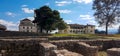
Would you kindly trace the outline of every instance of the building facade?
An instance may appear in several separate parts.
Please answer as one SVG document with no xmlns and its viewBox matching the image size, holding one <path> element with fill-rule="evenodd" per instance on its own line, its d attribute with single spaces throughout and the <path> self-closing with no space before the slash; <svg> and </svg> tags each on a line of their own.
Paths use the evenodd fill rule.
<svg viewBox="0 0 120 56">
<path fill-rule="evenodd" d="M 90 24 L 85 25 L 75 24 L 68 24 L 67 28 L 63 30 L 58 30 L 58 33 L 62 33 L 75 34 L 95 34 L 95 26 L 93 25 L 88 25 Z M 40 32 L 40 31 L 35 23 L 34 23 L 30 20 L 26 18 L 26 19 L 21 20 L 19 26 L 19 31 L 22 32 Z M 44 30 L 43 30 L 42 29 L 43 33 L 47 32 Z"/>
<path fill-rule="evenodd" d="M 35 23 L 32 23 L 32 21 L 26 18 L 26 19 L 21 20 L 19 26 L 19 31 L 22 32 L 37 32 L 37 27 Z"/>
<path fill-rule="evenodd" d="M 90 24 L 85 25 L 75 24 L 68 24 L 68 28 L 64 30 L 59 30 L 59 33 L 63 33 L 76 34 L 95 34 L 95 26 L 93 25 L 88 25 Z"/>
</svg>

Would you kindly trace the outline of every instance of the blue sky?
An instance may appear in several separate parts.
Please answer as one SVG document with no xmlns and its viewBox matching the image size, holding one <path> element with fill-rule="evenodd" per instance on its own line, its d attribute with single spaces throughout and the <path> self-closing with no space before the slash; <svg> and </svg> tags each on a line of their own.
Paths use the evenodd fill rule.
<svg viewBox="0 0 120 56">
<path fill-rule="evenodd" d="M 89 24 L 96 25 L 97 30 L 98 29 L 102 29 L 104 28 L 97 27 L 98 25 L 95 21 L 93 16 L 94 12 L 92 9 L 92 0 L 0 0 L 0 24 L 3 24 L 7 26 L 8 28 L 8 30 L 18 30 L 19 21 L 25 18 L 28 18 L 32 20 L 34 19 L 34 11 L 33 13 L 34 9 L 35 9 L 39 8 L 45 5 L 47 5 L 54 10 L 58 10 L 59 11 L 61 16 L 65 22 L 70 23 L 85 24 L 83 25 Z M 116 29 L 119 26 L 115 26 Z"/>
</svg>

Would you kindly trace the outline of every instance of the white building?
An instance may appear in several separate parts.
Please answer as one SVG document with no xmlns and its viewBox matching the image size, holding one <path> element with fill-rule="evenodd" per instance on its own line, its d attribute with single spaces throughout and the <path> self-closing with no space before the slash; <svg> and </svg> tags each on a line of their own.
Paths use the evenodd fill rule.
<svg viewBox="0 0 120 56">
<path fill-rule="evenodd" d="M 75 24 L 68 24 L 68 28 L 64 30 L 59 30 L 59 33 L 63 33 L 76 34 L 95 34 L 95 26 L 93 25 L 88 25 L 90 24 L 85 25 Z"/>
<path fill-rule="evenodd" d="M 19 31 L 24 32 L 37 32 L 37 28 L 36 24 L 32 23 L 32 21 L 26 18 L 26 19 L 21 20 L 19 26 Z"/>
</svg>

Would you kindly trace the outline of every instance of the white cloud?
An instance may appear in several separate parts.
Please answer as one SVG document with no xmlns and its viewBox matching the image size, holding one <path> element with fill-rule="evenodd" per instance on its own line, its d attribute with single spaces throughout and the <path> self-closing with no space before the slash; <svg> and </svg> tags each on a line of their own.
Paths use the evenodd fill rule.
<svg viewBox="0 0 120 56">
<path fill-rule="evenodd" d="M 86 23 L 88 24 L 96 25 L 98 24 L 94 21 L 96 20 L 91 20 Z"/>
<path fill-rule="evenodd" d="M 58 6 L 62 6 L 67 5 L 73 3 L 70 1 L 55 1 L 56 5 Z"/>
<path fill-rule="evenodd" d="M 71 10 L 70 10 L 64 9 L 66 10 L 57 10 L 61 13 L 71 13 Z"/>
<path fill-rule="evenodd" d="M 26 17 L 32 21 L 34 20 L 34 17 Z"/>
<path fill-rule="evenodd" d="M 23 5 L 20 7 L 27 7 L 29 5 Z"/>
<path fill-rule="evenodd" d="M 16 15 L 15 13 L 10 12 L 6 12 L 6 15 L 13 17 L 17 16 Z"/>
<path fill-rule="evenodd" d="M 25 17 L 25 18 L 21 18 L 21 20 L 25 19 L 26 18 L 30 20 L 33 21 L 34 19 L 34 17 Z"/>
<path fill-rule="evenodd" d="M 87 4 L 92 2 L 92 0 L 73 0 L 74 2 L 83 3 Z"/>
<path fill-rule="evenodd" d="M 49 6 L 51 4 L 49 3 L 44 4 Z"/>
<path fill-rule="evenodd" d="M 64 21 L 68 24 L 72 23 L 72 20 L 66 20 Z"/>
<path fill-rule="evenodd" d="M 95 18 L 91 16 L 86 14 L 87 15 L 80 15 L 80 19 L 87 20 L 89 20 Z"/>
<path fill-rule="evenodd" d="M 7 28 L 7 30 L 17 31 L 18 29 L 18 22 L 15 23 L 13 22 L 0 19 L 0 24 L 5 25 Z"/>
<path fill-rule="evenodd" d="M 34 9 L 24 8 L 21 9 L 26 13 L 33 13 L 34 11 Z"/>
</svg>

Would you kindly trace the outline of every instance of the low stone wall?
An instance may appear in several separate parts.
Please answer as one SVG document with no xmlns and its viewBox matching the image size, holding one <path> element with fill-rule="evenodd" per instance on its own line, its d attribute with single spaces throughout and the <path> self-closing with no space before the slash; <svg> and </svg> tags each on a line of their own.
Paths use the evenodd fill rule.
<svg viewBox="0 0 120 56">
<path fill-rule="evenodd" d="M 98 47 L 96 46 L 91 46 L 85 43 L 81 42 L 77 43 L 73 46 L 75 46 L 75 49 L 72 49 L 76 51 L 74 52 L 80 53 L 85 56 L 98 56 Z"/>
<path fill-rule="evenodd" d="M 116 47 L 116 48 L 120 48 L 120 40 L 116 40 L 106 39 L 103 39 L 99 40 L 65 40 L 53 41 L 49 41 L 52 43 L 58 46 L 58 49 L 62 49 L 59 47 L 62 47 L 66 49 L 67 48 L 68 50 L 72 48 L 74 48 L 73 45 L 74 43 L 79 42 L 84 42 L 90 45 L 91 46 L 98 46 L 98 47 L 100 51 L 104 51 L 108 49 Z M 65 46 L 68 45 L 70 47 L 67 47 Z"/>
<path fill-rule="evenodd" d="M 98 46 L 100 51 L 103 51 L 113 47 L 114 45 L 113 46 L 114 41 L 110 40 L 83 40 L 85 41 L 81 41 L 79 42 L 84 42 L 92 46 Z"/>
<path fill-rule="evenodd" d="M 107 52 L 108 56 L 120 56 L 120 48 L 110 48 L 112 49 L 108 49 Z"/>
<path fill-rule="evenodd" d="M 85 56 L 97 56 L 98 51 L 98 47 L 96 46 L 91 46 L 85 43 L 80 42 L 76 40 L 77 41 L 52 41 L 51 43 L 57 46 L 59 50 L 60 49 L 67 49 L 67 50 L 79 53 Z"/>
<path fill-rule="evenodd" d="M 5 56 L 40 56 L 38 55 L 39 53 L 38 54 L 39 48 L 39 42 L 34 40 L 24 40 L 20 39 L 22 40 L 0 40 L 0 53 Z"/>
<path fill-rule="evenodd" d="M 83 55 L 86 56 L 97 56 L 98 48 L 102 50 L 106 50 L 112 48 L 120 48 L 120 40 L 67 40 L 53 41 L 49 41 L 44 39 L 36 38 L 23 38 L 19 39 L 0 39 L 0 55 L 9 56 L 50 56 L 48 55 L 52 52 L 57 55 L 59 55 L 55 52 L 62 53 L 58 51 L 64 51 L 63 49 L 69 50 L 64 52 L 66 52 L 66 54 L 73 52 L 72 53 L 76 52 L 76 54 L 78 53 Z M 107 53 L 108 51 L 108 55 L 112 52 L 116 55 L 116 53 L 118 53 L 117 51 L 113 52 L 114 51 L 108 50 Z M 65 54 L 60 54 L 63 55 Z"/>
</svg>

